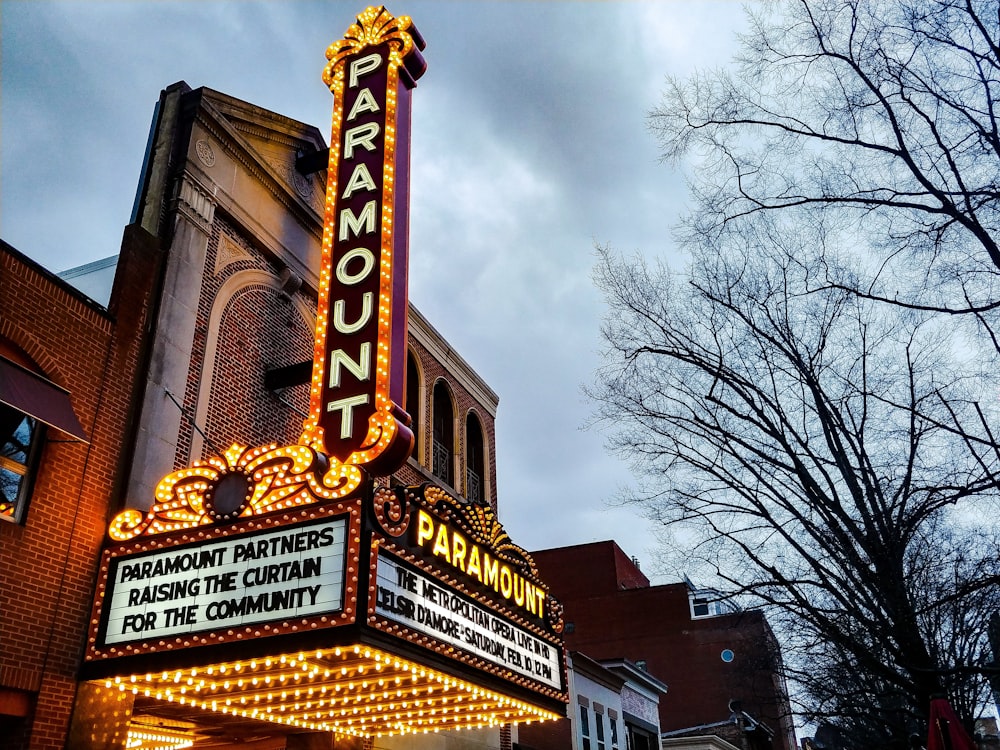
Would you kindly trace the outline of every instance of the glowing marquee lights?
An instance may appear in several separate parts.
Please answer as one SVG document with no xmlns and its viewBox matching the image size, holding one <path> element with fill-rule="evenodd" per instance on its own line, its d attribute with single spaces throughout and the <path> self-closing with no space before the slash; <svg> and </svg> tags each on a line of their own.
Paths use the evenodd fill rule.
<svg viewBox="0 0 1000 750">
<path fill-rule="evenodd" d="M 429 550 L 432 555 L 499 594 L 532 615 L 544 618 L 547 592 L 522 576 L 511 566 L 445 523 L 440 523 L 421 508 L 417 514 L 417 522 L 415 526 L 415 545 Z"/>
<path fill-rule="evenodd" d="M 368 467 L 374 474 L 389 474 L 405 461 L 412 449 L 413 437 L 407 426 L 409 418 L 401 408 L 405 372 L 409 93 L 426 66 L 418 50 L 424 44 L 408 17 L 395 18 L 383 8 L 369 7 L 339 42 L 330 45 L 324 79 L 335 98 L 330 148 L 310 408 L 301 440 L 340 463 Z"/>
<path fill-rule="evenodd" d="M 191 732 L 182 730 L 174 730 L 162 727 L 145 727 L 141 725 L 129 727 L 125 748 L 129 750 L 182 750 L 193 746 L 194 741 Z"/>
<path fill-rule="evenodd" d="M 274 444 L 252 448 L 234 444 L 221 456 L 212 456 L 189 467 L 169 474 L 160 481 L 155 492 L 156 500 L 147 513 L 129 508 L 116 515 L 109 526 L 109 537 L 118 543 L 141 536 L 175 532 L 251 516 L 256 516 L 345 497 L 362 485 L 362 473 L 357 467 L 344 464 L 336 472 L 327 470 L 326 459 L 308 446 L 278 446 Z M 236 497 L 224 508 L 215 500 L 223 481 L 236 488 Z"/>
<path fill-rule="evenodd" d="M 537 570 L 509 540 L 488 508 L 458 517 L 438 488 L 372 489 L 371 476 L 388 476 L 407 460 L 414 440 L 401 407 L 406 359 L 407 206 L 410 90 L 423 72 L 422 41 L 408 17 L 395 18 L 382 8 L 368 8 L 328 52 L 324 79 L 334 96 L 310 409 L 297 445 L 231 446 L 228 450 L 163 477 L 150 511 L 123 510 L 108 527 L 114 545 L 104 550 L 84 661 L 90 676 L 135 697 L 136 711 L 169 704 L 304 729 L 367 737 L 492 727 L 562 718 L 547 708 L 487 688 L 366 645 L 369 635 L 407 642 L 403 654 L 426 649 L 461 663 L 460 675 L 487 673 L 492 681 L 550 706 L 564 702 L 560 605 L 537 585 Z M 552 658 L 547 677 L 510 666 L 507 649 L 497 662 L 377 613 L 378 559 L 406 561 L 429 587 L 441 580 L 472 601 L 474 587 L 492 589 L 514 607 L 468 608 L 478 622 L 499 623 L 506 618 L 517 626 L 504 629 Z M 318 539 L 343 539 L 342 568 L 313 550 L 301 561 L 276 557 L 279 545 L 310 528 Z M 319 573 L 334 573 L 343 593 L 336 606 L 291 612 L 283 596 L 309 596 L 309 607 L 320 600 L 296 581 Z M 182 748 L 190 741 L 187 732 L 154 731 L 133 721 L 127 742 L 138 750 Z M 264 607 L 277 619 L 255 614 L 234 624 L 214 616 L 222 605 L 193 598 L 225 590 L 225 607 Z M 420 510 L 407 550 L 402 537 L 411 519 L 409 498 L 417 490 L 429 507 L 449 508 L 439 522 Z M 392 496 L 392 503 L 374 501 L 373 512 L 388 541 L 383 559 L 363 519 L 372 493 Z M 436 569 L 440 560 L 466 577 L 468 585 Z M 210 663 L 191 668 L 190 648 L 198 648 Z M 255 657 L 219 662 L 222 651 Z M 244 549 L 258 551 L 243 571 Z M 320 643 L 322 650 L 280 653 Z M 154 620 L 146 609 L 164 604 Z"/>
<path fill-rule="evenodd" d="M 374 648 L 357 645 L 223 662 L 199 667 L 114 677 L 103 682 L 106 687 L 134 694 L 137 706 L 163 702 L 299 728 L 362 737 L 413 734 L 486 727 L 558 719 L 557 713 L 478 686 Z"/>
</svg>

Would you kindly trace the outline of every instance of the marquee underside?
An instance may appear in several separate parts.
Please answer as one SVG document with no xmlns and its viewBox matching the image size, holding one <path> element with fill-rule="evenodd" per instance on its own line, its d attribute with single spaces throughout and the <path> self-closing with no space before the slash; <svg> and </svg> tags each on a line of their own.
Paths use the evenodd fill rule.
<svg viewBox="0 0 1000 750">
<path fill-rule="evenodd" d="M 399 735 L 485 727 L 562 718 L 550 710 L 492 691 L 366 645 L 358 645 L 224 662 L 191 668 L 115 677 L 104 681 L 104 685 L 135 694 L 135 714 L 147 712 L 176 721 L 211 722 L 213 713 L 230 722 L 270 722 L 294 731 L 321 731 L 357 737 Z"/>
</svg>

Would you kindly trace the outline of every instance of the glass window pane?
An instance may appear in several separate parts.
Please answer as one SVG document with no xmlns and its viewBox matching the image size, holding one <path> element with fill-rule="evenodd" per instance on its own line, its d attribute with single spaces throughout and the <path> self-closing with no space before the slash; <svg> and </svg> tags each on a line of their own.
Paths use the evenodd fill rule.
<svg viewBox="0 0 1000 750">
<path fill-rule="evenodd" d="M 0 518 L 10 521 L 19 521 L 23 515 L 23 509 L 27 502 L 28 491 L 30 483 L 28 479 L 33 447 L 33 440 L 37 440 L 40 430 L 37 421 L 6 405 L 0 405 Z"/>
<path fill-rule="evenodd" d="M 34 420 L 21 413 L 6 407 L 5 412 L 0 418 L 0 438 L 3 442 L 0 446 L 0 456 L 22 465 L 26 463 L 30 445 Z"/>
<path fill-rule="evenodd" d="M 0 467 L 0 516 L 12 520 L 14 519 L 21 485 L 24 478 L 22 474 L 16 473 L 6 468 Z"/>
</svg>

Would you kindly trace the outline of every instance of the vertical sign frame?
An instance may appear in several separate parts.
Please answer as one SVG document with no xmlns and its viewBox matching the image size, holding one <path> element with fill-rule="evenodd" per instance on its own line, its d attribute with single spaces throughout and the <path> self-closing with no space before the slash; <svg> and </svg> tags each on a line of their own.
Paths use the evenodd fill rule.
<svg viewBox="0 0 1000 750">
<path fill-rule="evenodd" d="M 340 41 L 329 46 L 324 79 L 334 98 L 310 406 L 300 441 L 330 457 L 331 473 L 338 473 L 338 464 L 364 467 L 376 476 L 390 474 L 406 461 L 414 446 L 409 417 L 402 409 L 406 355 L 410 91 L 427 66 L 419 52 L 425 45 L 408 16 L 394 17 L 383 8 L 368 7 Z"/>
</svg>

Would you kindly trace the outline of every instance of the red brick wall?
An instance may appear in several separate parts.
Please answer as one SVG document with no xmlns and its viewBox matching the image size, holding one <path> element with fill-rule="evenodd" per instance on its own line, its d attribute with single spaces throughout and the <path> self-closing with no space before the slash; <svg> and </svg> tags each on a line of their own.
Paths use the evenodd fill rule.
<svg viewBox="0 0 1000 750">
<path fill-rule="evenodd" d="M 118 291 L 111 308 L 119 313 L 118 318 L 83 297 L 5 244 L 0 246 L 0 336 L 29 357 L 44 375 L 69 391 L 72 405 L 91 443 L 69 442 L 62 433 L 49 429 L 24 525 L 0 522 L 0 690 L 28 691 L 35 698 L 34 719 L 0 725 L 12 738 L 5 747 L 53 748 L 63 746 L 76 686 L 76 676 L 93 592 L 97 558 L 113 503 L 120 447 L 124 441 L 131 409 L 132 379 L 141 366 L 141 336 L 158 259 L 156 249 L 130 230 L 123 248 L 122 263 L 129 268 L 131 282 Z"/>
<path fill-rule="evenodd" d="M 611 593 L 628 588 L 643 588 L 649 586 L 649 580 L 612 540 L 533 552 L 532 556 L 544 574 L 543 579 L 560 600 L 593 596 L 600 593 Z"/>
<path fill-rule="evenodd" d="M 729 719 L 729 701 L 741 700 L 743 709 L 775 730 L 777 747 L 783 747 L 779 721 L 783 698 L 776 693 L 773 678 L 775 665 L 771 649 L 772 634 L 761 612 L 753 611 L 692 620 L 686 583 L 623 589 L 614 568 L 622 560 L 612 552 L 615 543 L 606 542 L 531 553 L 542 578 L 565 607 L 565 621 L 573 625 L 566 635 L 566 649 L 577 650 L 596 660 L 625 658 L 633 662 L 645 661 L 648 672 L 668 685 L 669 693 L 660 700 L 661 731 L 670 731 Z M 731 649 L 736 657 L 730 664 L 721 660 L 722 650 Z"/>
</svg>

